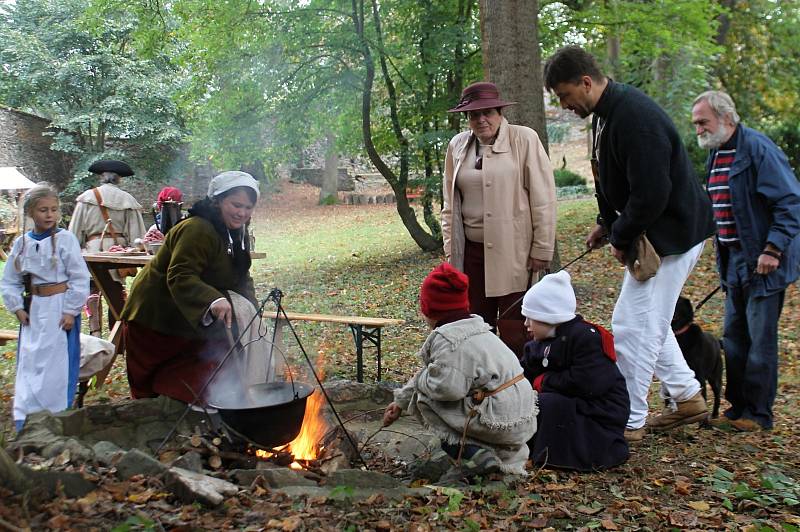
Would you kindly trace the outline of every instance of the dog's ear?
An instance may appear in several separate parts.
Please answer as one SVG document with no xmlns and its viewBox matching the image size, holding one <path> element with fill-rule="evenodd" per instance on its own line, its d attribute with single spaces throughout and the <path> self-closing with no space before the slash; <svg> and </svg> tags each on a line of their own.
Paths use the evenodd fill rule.
<svg viewBox="0 0 800 532">
<path fill-rule="evenodd" d="M 693 321 L 694 317 L 694 309 L 691 301 L 687 298 L 680 296 L 677 303 L 676 308 L 676 312 L 680 307 L 681 316 L 688 320 L 689 322 Z"/>
<path fill-rule="evenodd" d="M 677 302 L 671 325 L 674 331 L 675 330 L 681 329 L 692 322 L 694 316 L 693 307 L 689 299 L 680 296 Z"/>
</svg>

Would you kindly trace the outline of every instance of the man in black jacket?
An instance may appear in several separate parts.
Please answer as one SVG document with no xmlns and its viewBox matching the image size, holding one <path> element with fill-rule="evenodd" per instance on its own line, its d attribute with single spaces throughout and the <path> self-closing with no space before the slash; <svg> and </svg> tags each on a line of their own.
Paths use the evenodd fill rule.
<svg viewBox="0 0 800 532">
<path fill-rule="evenodd" d="M 593 56 L 576 45 L 560 49 L 545 65 L 545 86 L 559 98 L 562 108 L 570 109 L 583 118 L 593 113 L 593 165 L 599 210 L 598 223 L 586 239 L 587 246 L 596 250 L 609 241 L 614 258 L 626 265 L 633 254 L 635 241 L 644 233 L 662 260 L 655 277 L 639 282 L 626 270 L 612 319 L 619 367 L 626 379 L 631 406 L 626 435 L 629 441 L 642 440 L 646 423 L 651 430 L 662 431 L 707 418 L 707 408 L 691 369 L 687 366 L 669 324 L 683 285 L 703 250 L 704 242 L 715 230 L 710 203 L 692 169 L 687 152 L 671 119 L 653 100 L 634 87 L 613 81 L 602 74 Z M 670 399 L 662 414 L 647 420 L 647 397 L 654 373 L 662 383 L 662 389 Z"/>
</svg>

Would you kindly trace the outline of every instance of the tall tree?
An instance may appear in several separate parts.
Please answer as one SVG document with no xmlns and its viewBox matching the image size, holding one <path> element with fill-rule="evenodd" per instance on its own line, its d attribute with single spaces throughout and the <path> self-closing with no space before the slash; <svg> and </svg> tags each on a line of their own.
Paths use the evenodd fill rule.
<svg viewBox="0 0 800 532">
<path fill-rule="evenodd" d="M 516 106 L 509 107 L 504 113 L 510 122 L 530 127 L 537 132 L 546 150 L 549 150 L 544 103 L 541 55 L 538 34 L 538 0 L 481 0 L 480 4 L 483 63 L 485 79 L 496 83 L 502 94 L 507 99 L 519 102 Z"/>
<path fill-rule="evenodd" d="M 141 58 L 131 44 L 132 34 L 137 25 L 137 19 L 124 12 L 110 12 L 93 28 L 84 18 L 90 0 L 66 0 L 55 2 L 44 0 L 18 0 L 0 9 L 0 61 L 4 72 L 0 79 L 0 98 L 4 103 L 28 110 L 50 119 L 56 130 L 54 148 L 77 157 L 76 175 L 85 176 L 88 163 L 104 154 L 137 158 L 149 175 L 163 178 L 174 155 L 164 147 L 181 139 L 183 132 L 180 115 L 172 99 L 180 82 L 180 75 L 165 57 Z M 75 188 L 81 188 L 83 184 L 76 181 Z"/>
</svg>

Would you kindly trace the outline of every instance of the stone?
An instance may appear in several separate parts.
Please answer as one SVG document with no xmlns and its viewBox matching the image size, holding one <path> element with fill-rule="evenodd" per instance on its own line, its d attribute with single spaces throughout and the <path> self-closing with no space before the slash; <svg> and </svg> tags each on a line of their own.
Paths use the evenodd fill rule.
<svg viewBox="0 0 800 532">
<path fill-rule="evenodd" d="M 325 481 L 326 486 L 346 486 L 354 488 L 366 488 L 382 490 L 402 487 L 402 483 L 398 480 L 386 474 L 374 471 L 365 471 L 357 469 L 344 469 L 333 472 Z"/>
<path fill-rule="evenodd" d="M 126 479 L 139 474 L 150 476 L 160 475 L 169 468 L 151 456 L 137 449 L 135 449 L 125 453 L 116 465 L 117 475 L 120 479 Z"/>
<path fill-rule="evenodd" d="M 77 464 L 81 464 L 94 459 L 94 453 L 92 449 L 88 447 L 82 442 L 73 438 L 59 440 L 45 447 L 41 450 L 41 455 L 46 458 L 54 458 L 66 452 L 69 459 L 67 461 Z"/>
<path fill-rule="evenodd" d="M 110 406 L 111 405 L 100 404 L 83 407 L 86 415 L 91 423 L 97 425 L 112 425 L 116 419 L 115 409 Z"/>
<path fill-rule="evenodd" d="M 136 426 L 132 424 L 125 426 L 108 426 L 101 428 L 93 428 L 83 436 L 83 440 L 92 444 L 102 441 L 106 441 L 111 442 L 122 448 L 129 449 L 136 440 Z"/>
<path fill-rule="evenodd" d="M 174 422 L 166 420 L 162 420 L 141 424 L 136 426 L 135 437 L 132 441 L 134 447 L 141 449 L 154 450 L 163 440 L 167 436 L 174 426 Z"/>
<path fill-rule="evenodd" d="M 84 496 L 96 488 L 94 484 L 85 479 L 81 474 L 76 472 L 54 471 L 35 471 L 23 465 L 20 468 L 25 476 L 33 483 L 36 489 L 42 489 L 50 496 L 56 496 L 61 489 L 67 498 L 79 498 Z"/>
<path fill-rule="evenodd" d="M 317 483 L 304 477 L 300 473 L 288 468 L 276 468 L 259 471 L 260 474 L 265 480 L 269 486 L 275 488 L 289 486 L 316 486 Z"/>
<path fill-rule="evenodd" d="M 384 407 L 393 401 L 393 391 L 400 384 L 382 382 L 376 383 L 360 383 L 349 380 L 334 380 L 326 383 L 326 391 L 334 404 L 343 411 L 364 410 L 374 410 Z M 382 418 L 382 412 L 375 415 Z"/>
<path fill-rule="evenodd" d="M 65 436 L 81 436 L 84 432 L 88 423 L 88 419 L 84 409 L 72 409 L 53 414 L 52 417 L 56 420 L 58 420 L 61 426 L 61 434 Z"/>
<path fill-rule="evenodd" d="M 21 449 L 25 454 L 33 452 L 38 453 L 44 448 L 61 440 L 60 436 L 55 434 L 45 426 L 36 425 L 29 428 L 26 423 L 26 427 L 17 437 L 17 439 L 9 444 L 8 448 L 10 452 L 15 452 Z"/>
<path fill-rule="evenodd" d="M 106 441 L 99 441 L 92 446 L 95 458 L 96 461 L 102 465 L 108 467 L 114 465 L 114 463 L 122 457 L 125 451 L 112 442 Z"/>
<path fill-rule="evenodd" d="M 148 418 L 160 418 L 163 414 L 163 402 L 156 398 L 151 399 L 146 399 L 132 400 L 120 403 L 114 409 L 116 413 L 116 418 L 122 421 L 133 421 L 139 423 Z"/>
<path fill-rule="evenodd" d="M 178 497 L 185 503 L 199 502 L 208 506 L 216 506 L 223 502 L 226 497 L 238 494 L 238 487 L 230 482 L 187 470 L 173 467 L 168 470 L 165 475 L 165 485 Z"/>
<path fill-rule="evenodd" d="M 56 418 L 48 411 L 42 411 L 31 414 L 27 416 L 22 430 L 18 436 L 25 436 L 28 431 L 43 429 L 49 430 L 54 434 L 58 436 L 63 435 L 62 426 L 60 419 Z"/>
<path fill-rule="evenodd" d="M 189 451 L 175 460 L 171 465 L 175 467 L 199 473 L 202 473 L 203 469 L 203 464 L 201 455 L 198 453 L 193 451 Z"/>
</svg>

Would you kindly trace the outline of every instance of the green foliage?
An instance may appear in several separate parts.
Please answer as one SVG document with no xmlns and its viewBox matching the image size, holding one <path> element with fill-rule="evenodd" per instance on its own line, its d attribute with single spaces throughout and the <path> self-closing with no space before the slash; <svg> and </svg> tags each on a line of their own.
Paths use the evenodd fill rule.
<svg viewBox="0 0 800 532">
<path fill-rule="evenodd" d="M 162 146 L 180 141 L 183 132 L 177 108 L 172 99 L 181 75 L 165 57 L 141 58 L 129 44 L 139 21 L 124 10 L 108 13 L 102 18 L 84 18 L 90 0 L 20 0 L 5 6 L 0 15 L 0 62 L 4 67 L 4 74 L 0 79 L 0 100 L 14 107 L 28 110 L 52 120 L 54 141 L 53 148 L 76 157 L 78 173 L 93 160 L 117 152 L 128 158 L 149 162 L 145 168 L 150 177 L 163 177 L 165 169 L 158 154 Z"/>
<path fill-rule="evenodd" d="M 578 174 L 565 168 L 559 168 L 554 170 L 554 175 L 556 187 L 565 187 L 586 185 L 586 180 Z"/>
<path fill-rule="evenodd" d="M 796 31 L 800 23 L 800 10 L 795 2 L 776 2 L 772 0 L 751 0 L 747 2 L 734 2 L 726 14 L 726 21 L 730 24 L 724 35 L 724 52 L 720 57 L 717 67 L 717 73 L 721 87 L 729 93 L 737 104 L 737 110 L 745 123 L 779 133 L 778 130 L 789 131 L 800 122 L 800 94 L 797 90 L 797 81 L 800 76 L 800 34 Z M 790 144 L 783 144 L 783 135 L 772 136 L 791 157 L 797 162 L 797 147 Z"/>
<path fill-rule="evenodd" d="M 156 523 L 148 518 L 138 515 L 128 517 L 123 523 L 122 523 L 111 529 L 111 532 L 127 532 L 143 530 L 144 531 L 152 531 L 156 530 Z"/>
<path fill-rule="evenodd" d="M 560 143 L 566 140 L 568 134 L 570 130 L 570 124 L 566 123 L 559 123 L 549 122 L 546 124 L 548 141 L 551 143 Z"/>
<path fill-rule="evenodd" d="M 692 96 L 706 90 L 713 77 L 713 61 L 721 49 L 713 43 L 717 25 L 715 19 L 720 12 L 719 4 L 712 0 L 686 0 L 682 2 L 626 0 L 608 0 L 603 2 L 590 1 L 569 3 L 580 9 L 572 9 L 559 2 L 544 5 L 540 14 L 540 34 L 542 38 L 543 56 L 547 57 L 565 44 L 579 43 L 595 54 L 607 74 L 617 80 L 635 85 L 659 102 L 680 128 L 687 128 Z M 618 55 L 608 54 L 616 43 L 619 49 Z"/>
<path fill-rule="evenodd" d="M 762 473 L 759 486 L 753 486 L 743 481 L 736 481 L 734 474 L 722 468 L 716 468 L 711 476 L 703 477 L 703 481 L 709 483 L 714 490 L 721 493 L 730 495 L 736 499 L 745 500 L 751 500 L 763 506 L 775 506 L 779 505 L 794 506 L 800 505 L 800 483 L 789 477 L 777 468 L 771 468 Z M 727 497 L 723 503 L 726 508 L 732 509 L 733 505 Z"/>
</svg>

